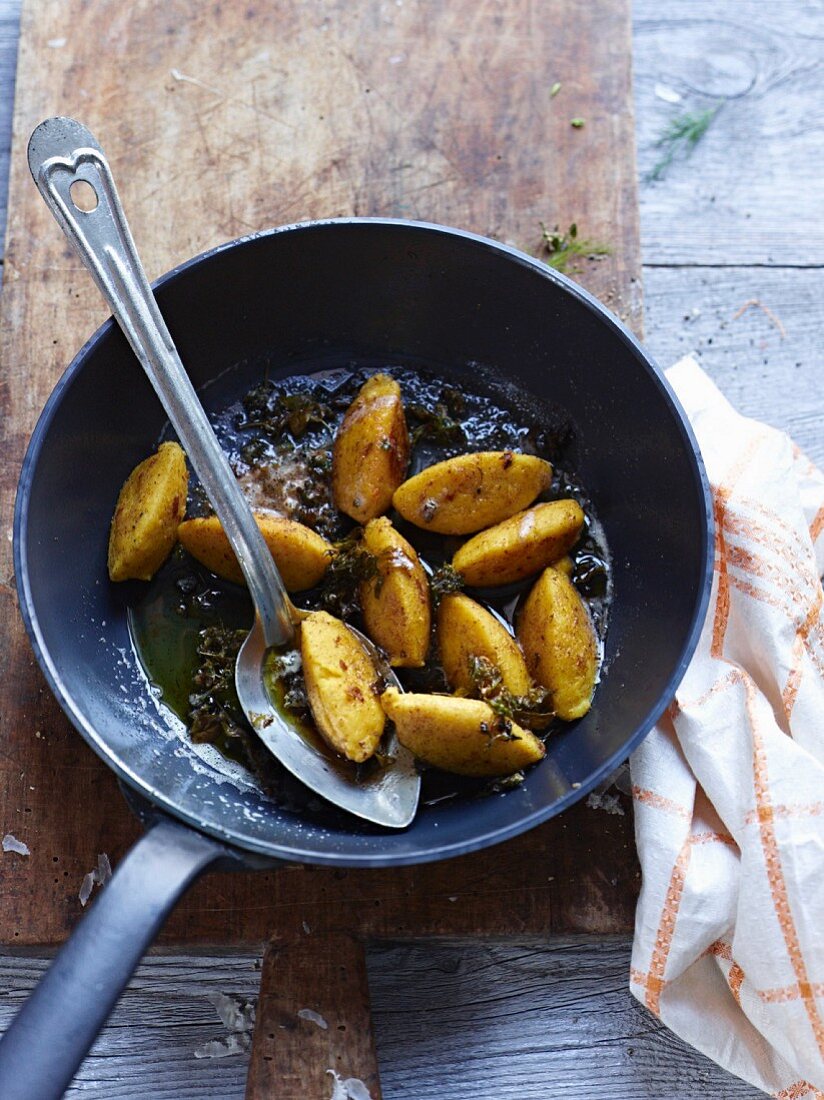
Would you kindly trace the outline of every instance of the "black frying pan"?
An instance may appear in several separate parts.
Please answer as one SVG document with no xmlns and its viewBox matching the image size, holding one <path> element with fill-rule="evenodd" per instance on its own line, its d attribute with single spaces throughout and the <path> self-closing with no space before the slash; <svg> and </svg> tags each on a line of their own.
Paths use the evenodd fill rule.
<svg viewBox="0 0 824 1100">
<path fill-rule="evenodd" d="M 565 458 L 588 487 L 612 552 L 615 593 L 602 676 L 590 714 L 550 741 L 547 759 L 508 797 L 425 806 L 408 830 L 390 833 L 334 811 L 320 817 L 274 804 L 253 784 L 200 757 L 154 705 L 129 638 L 123 593 L 106 580 L 106 535 L 116 495 L 128 472 L 153 448 L 165 415 L 119 330 L 109 321 L 87 342 L 56 387 L 36 428 L 22 470 L 15 517 L 15 562 L 21 609 L 39 662 L 64 711 L 94 749 L 161 817 L 129 853 L 0 1045 L 0 1093 L 5 1099 L 59 1096 L 177 897 L 208 864 L 257 866 L 276 859 L 365 868 L 453 857 L 507 839 L 547 819 L 585 795 L 626 759 L 667 705 L 695 647 L 708 600 L 712 548 L 709 492 L 694 438 L 658 369 L 626 329 L 583 290 L 537 261 L 487 239 L 436 226 L 397 221 L 354 219 L 300 225 L 245 238 L 194 259 L 158 282 L 157 297 L 176 344 L 207 409 L 218 408 L 259 380 L 264 366 L 272 377 L 345 364 L 421 364 L 457 384 L 568 419 L 573 434 Z"/>
</svg>

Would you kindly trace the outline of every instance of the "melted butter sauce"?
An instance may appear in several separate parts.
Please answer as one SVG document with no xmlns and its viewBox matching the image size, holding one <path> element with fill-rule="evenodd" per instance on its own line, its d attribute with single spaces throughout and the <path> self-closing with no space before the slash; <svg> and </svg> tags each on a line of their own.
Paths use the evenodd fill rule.
<svg viewBox="0 0 824 1100">
<path fill-rule="evenodd" d="M 601 643 L 605 635 L 612 592 L 609 550 L 585 488 L 557 462 L 563 433 L 549 434 L 543 424 L 485 395 L 463 392 L 455 399 L 442 379 L 409 367 L 389 364 L 382 368 L 400 383 L 412 436 L 418 423 L 409 406 L 435 409 L 446 395 L 451 417 L 460 423 L 466 439 L 436 440 L 424 429 L 412 452 L 408 477 L 434 463 L 468 451 L 512 449 L 550 459 L 554 467 L 553 484 L 537 501 L 574 497 L 586 512 L 585 528 L 571 554 L 574 563 L 573 580 L 588 606 Z M 247 418 L 241 400 L 229 405 L 210 419 L 249 500 L 255 510 L 270 510 L 316 527 L 328 538 L 341 538 L 355 525 L 332 509 L 329 472 L 319 472 L 325 455 L 329 457 L 334 431 L 369 372 L 348 367 L 278 380 L 278 394 L 313 394 L 333 411 L 333 420 L 308 426 L 297 440 L 285 432 L 276 440 L 246 425 Z M 201 630 L 212 625 L 247 630 L 253 621 L 253 607 L 245 589 L 215 577 L 179 547 L 129 609 L 129 625 L 137 652 L 151 682 L 159 689 L 162 700 L 186 725 L 190 722 L 192 681 L 199 667 L 198 640 Z M 219 737 L 212 742 L 225 756 L 251 769 L 266 790 L 282 803 L 314 816 L 325 812 L 319 801 L 288 775 L 251 733 Z M 438 536 L 411 525 L 392 512 L 389 518 L 415 549 L 430 572 L 449 560 L 464 539 Z M 490 792 L 496 785 L 424 769 L 422 802 L 428 804 Z M 376 759 L 359 768 L 337 757 L 308 722 L 299 722 L 283 705 L 284 684 L 271 670 L 266 682 L 274 703 L 315 749 L 356 777 L 383 765 Z M 536 577 L 500 588 L 465 590 L 511 629 L 516 613 Z M 448 691 L 434 643 L 426 669 L 398 670 L 404 686 L 411 691 Z M 208 508 L 199 485 L 192 486 L 187 515 L 203 514 Z M 299 605 L 311 610 L 320 606 L 322 588 L 299 594 Z M 538 735 L 545 738 L 562 723 L 556 723 Z M 364 627 L 355 615 L 351 625 Z M 239 724 L 246 726 L 238 705 Z"/>
</svg>

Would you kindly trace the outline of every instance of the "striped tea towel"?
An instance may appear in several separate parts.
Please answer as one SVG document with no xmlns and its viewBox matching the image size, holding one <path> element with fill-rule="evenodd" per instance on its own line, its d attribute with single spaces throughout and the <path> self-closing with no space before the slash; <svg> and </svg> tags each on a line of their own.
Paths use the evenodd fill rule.
<svg viewBox="0 0 824 1100">
<path fill-rule="evenodd" d="M 715 521 L 715 567 L 709 612 L 697 650 L 668 712 L 631 759 L 637 840 L 643 883 L 637 910 L 631 976 L 633 994 L 680 1036 L 735 1074 L 782 1100 L 824 1099 L 824 623 L 821 576 L 824 565 L 824 476 L 781 432 L 737 414 L 692 358 L 677 363 L 667 374 L 695 430 L 712 487 Z"/>
</svg>

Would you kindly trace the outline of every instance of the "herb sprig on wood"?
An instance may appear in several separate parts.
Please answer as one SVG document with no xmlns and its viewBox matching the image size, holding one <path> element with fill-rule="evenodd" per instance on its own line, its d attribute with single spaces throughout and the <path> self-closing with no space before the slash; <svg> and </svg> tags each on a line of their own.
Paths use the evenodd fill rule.
<svg viewBox="0 0 824 1100">
<path fill-rule="evenodd" d="M 685 112 L 670 121 L 655 143 L 655 147 L 664 151 L 662 156 L 644 178 L 648 181 L 656 181 L 662 178 L 676 158 L 685 159 L 690 155 L 704 136 L 723 105 L 723 101 L 704 110 Z"/>
<path fill-rule="evenodd" d="M 550 230 L 544 222 L 540 222 L 542 233 L 541 244 L 538 255 L 548 266 L 565 273 L 577 259 L 598 257 L 610 254 L 612 249 L 607 245 L 590 239 L 579 237 L 577 224 L 573 222 L 563 234 L 557 224 Z"/>
</svg>

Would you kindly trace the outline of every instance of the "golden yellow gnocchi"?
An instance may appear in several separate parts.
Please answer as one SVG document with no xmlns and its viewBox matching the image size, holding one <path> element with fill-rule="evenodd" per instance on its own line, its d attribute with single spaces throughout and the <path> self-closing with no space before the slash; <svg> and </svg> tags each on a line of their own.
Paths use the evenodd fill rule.
<svg viewBox="0 0 824 1100">
<path fill-rule="evenodd" d="M 474 586 L 494 586 L 515 582 L 537 572 L 561 558 L 576 543 L 584 522 L 584 513 L 576 501 L 569 499 L 539 504 L 479 533 L 469 540 L 455 553 L 452 563 L 467 584 Z"/>
<path fill-rule="evenodd" d="M 598 644 L 594 628 L 587 609 L 573 584 L 565 574 L 549 566 L 542 574 L 531 590 L 517 619 L 517 632 L 530 674 L 552 693 L 553 706 L 557 716 L 567 721 L 582 717 L 589 710 L 598 670 Z"/>
<path fill-rule="evenodd" d="M 178 443 L 168 442 L 160 444 L 157 452 L 139 464 L 128 477 L 119 494 L 110 529 L 108 545 L 108 570 L 111 581 L 122 581 L 130 579 L 149 580 L 165 561 L 176 543 L 178 526 L 185 513 L 188 484 L 188 477 L 184 452 Z"/>
<path fill-rule="evenodd" d="M 441 599 L 437 616 L 438 642 L 442 666 L 450 687 L 454 690 L 470 691 L 473 685 L 470 673 L 470 660 L 474 657 L 484 657 L 500 671 L 504 687 L 514 695 L 522 696 L 530 692 L 530 678 L 523 655 L 517 642 L 501 623 L 487 610 L 463 594 L 451 594 Z"/>
<path fill-rule="evenodd" d="M 424 762 L 447 771 L 467 776 L 490 777 L 509 775 L 542 759 L 546 751 L 542 742 L 533 734 L 495 713 L 487 703 L 479 700 L 440 695 L 401 693 L 390 687 L 381 697 L 383 709 L 395 725 L 399 742 Z"/>
<path fill-rule="evenodd" d="M 393 492 L 404 480 L 409 460 L 409 441 L 399 384 L 387 374 L 377 374 L 368 379 L 347 411 L 335 438 L 333 449 L 332 475 L 334 503 L 338 509 L 362 524 L 386 512 L 391 505 Z"/>
<path fill-rule="evenodd" d="M 376 560 L 378 574 L 360 585 L 360 598 L 366 631 L 370 638 L 385 650 L 392 667 L 420 667 L 424 665 L 429 646 L 431 619 L 429 585 L 416 551 L 395 529 L 385 516 L 370 521 L 364 529 L 363 542 L 366 549 Z"/>
<path fill-rule="evenodd" d="M 361 642 L 343 622 L 325 612 L 312 612 L 300 624 L 300 648 L 307 694 L 311 713 L 318 731 L 332 748 L 350 760 L 360 763 L 372 756 L 380 741 L 385 724 L 385 715 L 377 693 L 379 677 L 374 665 Z"/>
<path fill-rule="evenodd" d="M 439 534 L 458 535 L 473 533 L 500 522 L 525 508 L 551 484 L 552 470 L 550 463 L 542 459 L 509 451 L 466 454 L 432 465 L 406 481 L 395 492 L 391 502 L 403 518 L 419 527 Z"/>
<path fill-rule="evenodd" d="M 317 584 L 325 573 L 334 555 L 334 548 L 323 537 L 304 525 L 287 518 L 267 513 L 257 513 L 255 519 L 281 574 L 285 587 L 292 592 L 308 589 Z M 212 516 L 185 520 L 177 529 L 178 538 L 185 549 L 212 572 L 225 579 L 241 584 L 245 582 L 240 566 L 217 516 Z"/>
</svg>

